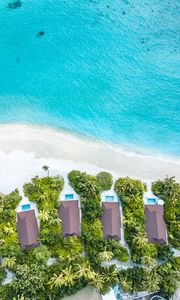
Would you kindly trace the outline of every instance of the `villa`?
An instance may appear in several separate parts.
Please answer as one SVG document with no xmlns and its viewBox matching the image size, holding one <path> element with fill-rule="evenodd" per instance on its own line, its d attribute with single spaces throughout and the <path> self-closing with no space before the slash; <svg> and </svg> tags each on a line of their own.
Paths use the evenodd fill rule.
<svg viewBox="0 0 180 300">
<path fill-rule="evenodd" d="M 38 242 L 39 234 L 37 219 L 35 214 L 35 210 L 33 208 L 32 210 L 22 211 L 17 213 L 17 228 L 19 240 L 20 245 L 22 250 L 34 248 L 34 247 L 38 246 Z"/>
<path fill-rule="evenodd" d="M 102 218 L 103 232 L 104 239 L 111 239 L 120 240 L 121 238 L 121 226 L 120 209 L 119 202 L 102 202 L 103 212 Z"/>
<path fill-rule="evenodd" d="M 154 204 L 156 205 L 146 204 L 145 207 L 146 225 L 147 235 L 149 242 L 153 243 L 166 244 L 167 242 L 167 230 L 165 222 L 163 217 L 164 211 L 164 206 L 162 205 Z"/>
<path fill-rule="evenodd" d="M 61 204 L 59 210 L 58 209 L 59 216 L 62 221 L 62 237 L 75 235 L 80 236 L 80 215 L 79 211 L 78 200 L 69 200 L 67 201 L 61 201 Z"/>
</svg>

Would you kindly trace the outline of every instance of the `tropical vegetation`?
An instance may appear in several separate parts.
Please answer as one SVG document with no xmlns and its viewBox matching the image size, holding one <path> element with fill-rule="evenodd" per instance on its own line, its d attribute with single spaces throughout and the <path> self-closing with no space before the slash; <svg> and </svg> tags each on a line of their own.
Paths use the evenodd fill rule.
<svg viewBox="0 0 180 300">
<path fill-rule="evenodd" d="M 11 193 L 7 195 L 0 194 L 0 257 L 5 258 L 16 258 L 18 255 L 20 251 L 17 234 L 16 227 L 16 212 L 15 210 L 21 199 L 20 194 L 19 196 L 19 192 L 17 189 Z"/>
<path fill-rule="evenodd" d="M 127 177 L 125 178 L 119 178 L 115 183 L 115 190 L 119 197 L 122 204 L 123 209 L 123 213 L 124 231 L 125 238 L 129 246 L 131 252 L 131 256 L 134 262 L 140 263 L 143 256 L 149 256 L 156 259 L 157 254 L 157 250 L 155 245 L 148 242 L 145 226 L 144 207 L 143 197 L 144 189 L 142 182 L 139 180 Z"/>
<path fill-rule="evenodd" d="M 152 183 L 152 189 L 155 195 L 159 196 L 164 202 L 164 216 L 168 227 L 169 241 L 171 244 L 173 246 L 180 249 L 180 184 L 176 182 L 175 178 L 173 177 L 167 177 L 163 180 L 158 180 Z"/>
<path fill-rule="evenodd" d="M 111 189 L 113 182 L 113 178 L 111 174 L 107 172 L 101 172 L 99 173 L 98 173 L 96 177 L 97 177 L 97 181 L 100 186 L 102 191 L 109 190 Z"/>
<path fill-rule="evenodd" d="M 82 174 L 80 171 L 72 170 L 68 175 L 69 181 L 71 185 L 75 190 L 81 197 L 82 219 L 82 237 L 84 244 L 85 250 L 91 263 L 94 267 L 98 267 L 101 263 L 101 258 L 100 254 L 106 250 L 112 253 L 112 259 L 117 259 L 121 261 L 127 261 L 129 257 L 128 252 L 126 248 L 122 247 L 118 241 L 110 240 L 104 240 L 103 237 L 102 224 L 100 219 L 103 213 L 101 205 L 101 201 L 100 192 L 102 190 L 102 186 L 100 186 L 98 180 L 98 176 L 96 177 L 88 174 L 84 172 Z M 85 187 L 88 188 L 88 192 L 85 193 Z"/>
<path fill-rule="evenodd" d="M 121 291 L 132 293 L 145 290 L 152 291 L 159 291 L 166 299 L 170 299 L 177 287 L 180 280 L 180 257 L 174 258 L 171 245 L 158 246 L 148 242 L 144 224 L 144 209 L 143 198 L 144 186 L 139 180 L 127 178 L 119 178 L 115 184 L 115 190 L 118 194 L 123 207 L 125 238 L 130 249 L 131 257 L 135 263 L 135 267 L 124 269 L 119 268 L 111 261 L 115 259 L 125 262 L 129 259 L 129 251 L 114 239 L 104 240 L 101 221 L 102 211 L 100 194 L 103 190 L 111 188 L 112 178 L 106 174 L 101 174 L 99 178 L 76 170 L 71 171 L 68 176 L 70 184 L 80 196 L 82 217 L 81 228 L 81 237 L 74 236 L 62 237 L 62 224 L 58 212 L 60 205 L 60 194 L 64 185 L 64 180 L 59 176 L 49 177 L 49 167 L 43 165 L 43 169 L 48 175 L 42 178 L 36 177 L 24 185 L 24 194 L 33 202 L 37 204 L 40 226 L 39 246 L 33 249 L 22 251 L 19 245 L 16 224 L 16 208 L 21 199 L 18 189 L 7 195 L 0 194 L 0 256 L 1 260 L 0 269 L 0 300 L 58 300 L 68 295 L 75 293 L 88 285 L 94 287 L 103 294 L 107 293 L 112 286 L 119 285 Z M 178 236 L 173 223 L 178 222 L 179 202 L 178 185 L 170 178 L 163 181 L 158 181 L 153 184 L 154 193 L 160 196 L 165 202 L 165 216 L 170 234 L 170 241 L 172 245 L 178 246 Z M 4 283 L 7 269 L 14 273 L 13 282 L 6 284 Z M 176 211 L 172 214 L 172 207 Z M 160 265 L 158 259 L 162 259 Z M 173 201 L 168 200 L 172 197 Z"/>
</svg>

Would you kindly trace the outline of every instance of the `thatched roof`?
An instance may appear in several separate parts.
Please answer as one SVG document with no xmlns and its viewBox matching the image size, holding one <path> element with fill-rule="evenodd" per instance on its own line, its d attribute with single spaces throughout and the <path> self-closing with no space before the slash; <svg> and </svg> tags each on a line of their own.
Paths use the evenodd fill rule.
<svg viewBox="0 0 180 300">
<path fill-rule="evenodd" d="M 19 242 L 23 251 L 25 249 L 28 248 L 32 248 L 37 246 L 38 245 L 38 241 L 39 233 L 37 221 L 34 210 L 29 210 L 27 211 L 18 212 L 17 215 L 17 229 L 19 238 Z"/>
<path fill-rule="evenodd" d="M 167 243 L 167 230 L 165 222 L 163 216 L 164 212 L 164 208 L 163 205 L 159 205 L 155 204 L 157 205 L 145 205 L 146 226 L 147 234 L 149 242 L 163 244 Z"/>
<path fill-rule="evenodd" d="M 62 236 L 64 236 L 75 235 L 80 236 L 80 217 L 79 212 L 78 201 L 74 200 L 70 201 L 61 201 L 61 205 L 58 212 L 59 212 L 59 216 L 62 221 Z"/>
<path fill-rule="evenodd" d="M 102 203 L 103 211 L 102 219 L 103 231 L 104 239 L 107 239 L 112 238 L 118 240 L 120 240 L 121 236 L 121 222 L 119 206 L 119 202 L 104 202 Z"/>
</svg>

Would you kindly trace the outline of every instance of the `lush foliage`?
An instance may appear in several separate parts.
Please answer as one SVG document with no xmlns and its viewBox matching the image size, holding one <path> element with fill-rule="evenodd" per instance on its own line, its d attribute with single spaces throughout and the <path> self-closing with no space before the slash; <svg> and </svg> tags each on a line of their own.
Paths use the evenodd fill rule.
<svg viewBox="0 0 180 300">
<path fill-rule="evenodd" d="M 88 198 L 89 199 L 81 197 L 81 210 L 85 221 L 89 222 L 93 222 L 94 221 L 102 216 L 102 211 L 103 213 L 102 207 L 100 205 L 100 197 L 98 196 L 97 195 L 94 199 Z"/>
<path fill-rule="evenodd" d="M 179 285 L 180 277 L 180 257 L 176 257 L 178 258 L 174 258 L 166 263 L 160 266 L 157 271 L 160 277 L 161 277 L 160 286 L 160 292 L 166 299 L 170 299 L 171 297 L 175 292 Z"/>
<path fill-rule="evenodd" d="M 62 190 L 64 183 L 63 179 L 58 176 L 56 177 L 47 177 L 41 178 L 37 177 L 33 178 L 31 182 L 24 185 L 24 192 L 27 197 L 32 201 L 37 203 L 39 213 L 40 225 L 40 239 L 43 244 L 47 246 L 53 255 L 56 255 L 57 250 L 61 243 L 61 221 L 59 218 L 57 209 L 60 205 L 59 195 Z"/>
<path fill-rule="evenodd" d="M 158 259 L 163 261 L 166 260 L 172 259 L 173 255 L 173 253 L 174 253 L 170 244 L 166 245 L 157 244 L 156 246 L 157 248 L 157 255 Z"/>
<path fill-rule="evenodd" d="M 159 266 L 158 266 L 157 262 L 152 268 L 146 266 L 136 267 L 129 269 L 119 271 L 119 277 L 120 287 L 123 292 L 128 292 L 133 293 L 143 291 L 160 291 L 160 294 L 166 298 L 164 299 L 169 299 L 175 292 L 178 286 L 180 278 L 180 258 L 173 258 L 173 259 Z"/>
<path fill-rule="evenodd" d="M 39 210 L 46 210 L 50 211 L 50 209 L 58 208 L 60 204 L 59 199 L 59 194 L 62 190 L 64 185 L 64 181 L 60 176 L 52 177 L 46 177 L 40 178 L 37 176 L 35 177 L 34 177 L 30 183 L 26 183 L 24 186 L 24 193 L 32 202 L 36 202 Z"/>
<path fill-rule="evenodd" d="M 101 263 L 101 254 L 107 252 L 107 251 L 112 253 L 112 259 L 116 258 L 121 261 L 128 261 L 128 254 L 127 249 L 122 247 L 118 241 L 111 240 L 105 241 L 103 238 L 102 224 L 100 220 L 103 210 L 102 212 L 100 193 L 101 188 L 99 186 L 98 179 L 94 176 L 74 170 L 75 171 L 70 172 L 68 176 L 70 183 L 75 190 L 81 195 L 82 222 L 82 237 L 84 244 L 86 253 L 92 265 L 97 269 Z M 85 186 L 86 186 L 88 190 L 87 194 Z"/>
<path fill-rule="evenodd" d="M 83 250 L 82 245 L 81 238 L 75 236 L 63 238 L 61 234 L 61 221 L 59 218 L 57 209 L 60 207 L 60 202 L 59 195 L 62 190 L 64 182 L 60 176 L 54 177 L 48 177 L 41 178 L 35 176 L 31 182 L 24 185 L 24 193 L 32 201 L 37 203 L 40 225 L 40 245 L 36 248 L 29 250 L 21 251 L 18 244 L 16 228 L 16 214 L 15 209 L 20 199 L 18 190 L 6 196 L 1 195 L 1 208 L 0 212 L 2 213 L 1 224 L 3 230 L 0 249 L 1 253 L 4 257 L 2 263 L 2 280 L 4 277 L 4 267 L 14 271 L 15 275 L 11 285 L 7 288 L 1 287 L 0 294 L 5 299 L 10 299 L 14 296 L 24 299 L 58 299 L 74 292 L 85 286 L 84 282 L 76 280 L 74 287 L 67 289 L 63 284 L 61 290 L 57 289 L 52 292 L 49 282 L 53 275 L 51 270 L 63 273 L 67 266 L 71 267 L 72 262 L 76 261 Z M 48 262 L 50 257 L 54 257 L 53 265 L 48 266 Z M 8 220 L 11 215 L 11 224 Z M 6 246 L 6 239 L 8 242 Z"/>
<path fill-rule="evenodd" d="M 123 206 L 124 228 L 125 238 L 130 248 L 131 252 L 132 259 L 136 262 L 140 262 L 142 257 L 145 256 L 156 257 L 157 253 L 155 245 L 148 243 L 145 227 L 144 210 L 143 193 L 144 189 L 142 184 L 140 180 L 132 179 L 128 177 L 126 178 L 121 178 L 116 181 L 115 186 L 115 190 L 119 196 Z"/>
<path fill-rule="evenodd" d="M 83 197 L 92 198 L 97 197 L 95 196 L 99 195 L 101 189 L 98 183 L 96 176 L 90 175 L 85 172 L 81 172 L 76 170 L 72 170 L 68 175 L 69 182 L 70 182 L 75 191 Z"/>
<path fill-rule="evenodd" d="M 101 172 L 97 174 L 97 180 L 100 186 L 102 191 L 108 190 L 111 189 L 113 182 L 113 178 L 111 174 L 107 172 Z"/>
<path fill-rule="evenodd" d="M 0 265 L 0 283 L 6 276 L 5 268 L 15 272 L 12 284 L 0 285 L 0 299 L 7 300 L 58 300 L 79 290 L 88 285 L 93 287 L 104 294 L 113 286 L 119 283 L 123 291 L 132 293 L 145 290 L 152 291 L 158 290 L 168 300 L 176 289 L 180 278 L 180 258 L 173 258 L 171 247 L 167 245 L 158 246 L 148 243 L 145 231 L 144 222 L 143 187 L 140 181 L 128 178 L 121 178 L 116 182 L 115 189 L 122 202 L 124 214 L 125 237 L 130 247 L 133 260 L 140 263 L 133 268 L 118 270 L 114 264 L 106 265 L 105 262 L 115 259 L 126 262 L 129 256 L 126 248 L 123 248 L 119 242 L 114 240 L 104 240 L 101 221 L 102 212 L 100 196 L 102 186 L 96 177 L 77 171 L 72 171 L 69 175 L 70 183 L 81 196 L 82 220 L 82 237 L 72 236 L 63 238 L 61 234 L 61 223 L 57 211 L 60 205 L 59 194 L 63 187 L 63 179 L 59 177 L 48 177 L 41 178 L 35 177 L 31 182 L 24 185 L 24 193 L 32 201 L 37 203 L 39 213 L 40 229 L 40 245 L 36 248 L 29 250 L 21 251 L 18 243 L 16 227 L 16 214 L 15 209 L 21 198 L 17 190 L 6 196 L 0 194 L 0 255 L 2 259 L 2 265 Z M 165 263 L 158 265 L 156 257 L 162 260 L 167 259 Z M 48 171 L 47 166 L 43 170 Z"/>
<path fill-rule="evenodd" d="M 18 190 L 15 190 L 15 191 L 5 196 L 5 195 L 0 194 L 0 257 L 16 257 L 20 251 L 16 227 L 16 210 L 15 212 L 16 207 L 20 201 L 21 199 Z"/>
<path fill-rule="evenodd" d="M 47 277 L 45 268 L 36 264 L 26 265 L 28 264 L 23 264 L 18 266 L 16 270 L 16 275 L 12 283 L 11 290 L 12 288 L 12 294 L 15 295 L 19 295 L 23 294 L 26 297 L 31 299 L 35 299 L 35 297 L 39 296 L 39 299 L 44 299 L 43 296 L 46 288 L 44 283 L 47 281 Z"/>
<path fill-rule="evenodd" d="M 153 183 L 152 186 L 153 192 L 163 200 L 164 200 L 164 216 L 168 227 L 169 241 L 173 246 L 178 247 L 180 248 L 180 184 L 175 181 L 174 177 L 170 177 L 170 178 L 167 177 L 163 180 L 159 180 Z"/>
<path fill-rule="evenodd" d="M 6 275 L 5 269 L 1 266 L 3 265 L 0 265 L 0 282 L 1 284 L 4 279 L 5 279 Z"/>
</svg>

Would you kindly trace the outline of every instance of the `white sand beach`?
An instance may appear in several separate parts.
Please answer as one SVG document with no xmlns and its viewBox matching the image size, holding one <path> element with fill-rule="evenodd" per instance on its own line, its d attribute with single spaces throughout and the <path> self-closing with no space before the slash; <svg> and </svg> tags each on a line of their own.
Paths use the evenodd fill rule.
<svg viewBox="0 0 180 300">
<path fill-rule="evenodd" d="M 0 190 L 6 193 L 16 187 L 21 188 L 25 181 L 36 175 L 43 176 L 42 165 L 47 164 L 50 168 L 51 175 L 61 174 L 62 176 L 67 174 L 70 170 L 75 169 L 83 170 L 95 174 L 101 170 L 107 170 L 111 172 L 116 179 L 119 176 L 130 176 L 140 178 L 146 180 L 152 180 L 165 177 L 166 175 L 175 176 L 178 181 L 180 180 L 180 159 L 163 156 L 154 156 L 144 155 L 133 152 L 127 152 L 119 147 L 115 147 L 109 144 L 95 141 L 89 138 L 82 138 L 71 133 L 40 126 L 35 126 L 15 124 L 0 125 Z"/>
</svg>

